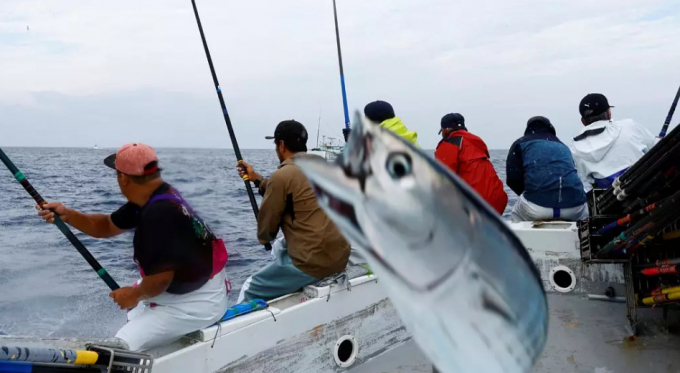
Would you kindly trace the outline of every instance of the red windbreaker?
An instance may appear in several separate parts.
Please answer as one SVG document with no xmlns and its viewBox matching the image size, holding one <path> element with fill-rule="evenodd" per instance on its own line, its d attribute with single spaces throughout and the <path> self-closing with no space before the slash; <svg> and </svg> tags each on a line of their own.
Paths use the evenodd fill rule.
<svg viewBox="0 0 680 373">
<path fill-rule="evenodd" d="M 508 197 L 503 188 L 503 184 L 490 161 L 490 156 L 486 144 L 479 137 L 464 130 L 458 130 L 451 133 L 447 139 L 440 141 L 435 152 L 435 157 L 468 183 L 476 192 L 500 214 L 504 211 L 508 201 Z"/>
</svg>

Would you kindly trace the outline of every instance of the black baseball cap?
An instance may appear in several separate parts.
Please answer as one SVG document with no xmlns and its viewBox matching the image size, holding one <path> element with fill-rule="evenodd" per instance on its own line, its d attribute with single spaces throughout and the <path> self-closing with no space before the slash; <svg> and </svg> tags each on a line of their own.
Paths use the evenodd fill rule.
<svg viewBox="0 0 680 373">
<path fill-rule="evenodd" d="M 610 106 L 608 100 L 604 95 L 597 93 L 592 93 L 585 96 L 581 101 L 579 105 L 579 111 L 582 117 L 582 118 L 586 118 L 595 116 L 600 115 L 604 113 L 610 108 L 615 106 Z"/>
<path fill-rule="evenodd" d="M 273 136 L 266 136 L 265 139 L 279 141 L 284 141 L 285 144 L 292 147 L 301 148 L 301 151 L 307 151 L 306 145 L 308 138 L 308 134 L 304 125 L 297 121 L 293 120 L 287 120 L 279 123 L 276 128 Z"/>
<path fill-rule="evenodd" d="M 465 129 L 465 119 L 461 114 L 457 113 L 450 113 L 441 118 L 441 128 L 439 132 L 441 134 L 444 129 L 448 128 L 452 128 Z"/>
</svg>

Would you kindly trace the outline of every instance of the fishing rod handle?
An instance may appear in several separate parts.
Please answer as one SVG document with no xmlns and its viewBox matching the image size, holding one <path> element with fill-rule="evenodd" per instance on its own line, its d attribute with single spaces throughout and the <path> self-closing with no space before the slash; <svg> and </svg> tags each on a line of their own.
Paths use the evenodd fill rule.
<svg viewBox="0 0 680 373">
<path fill-rule="evenodd" d="M 242 178 L 245 183 L 249 197 L 251 197 L 251 203 L 253 207 L 256 217 L 256 219 L 259 214 L 259 210 L 257 206 L 257 203 L 254 197 L 254 193 L 251 186 L 250 181 L 251 181 L 248 176 L 246 167 L 243 160 L 239 158 L 238 162 L 238 166 L 243 172 Z M 272 248 L 270 243 L 265 243 L 264 246 L 267 251 L 271 251 Z"/>
<path fill-rule="evenodd" d="M 238 159 L 238 166 L 236 167 L 239 167 L 243 173 L 242 178 L 244 182 L 250 181 L 247 171 L 247 169 L 245 165 L 244 166 L 244 162 L 242 159 Z"/>
</svg>

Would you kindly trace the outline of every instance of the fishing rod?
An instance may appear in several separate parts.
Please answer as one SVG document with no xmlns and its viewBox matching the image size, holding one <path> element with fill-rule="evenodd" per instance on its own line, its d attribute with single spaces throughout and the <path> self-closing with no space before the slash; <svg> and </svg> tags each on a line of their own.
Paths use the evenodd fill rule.
<svg viewBox="0 0 680 373">
<path fill-rule="evenodd" d="M 657 163 L 659 154 L 663 155 L 677 143 L 680 139 L 680 126 L 676 126 L 667 136 L 663 138 L 654 146 L 640 159 L 634 164 L 622 175 L 614 183 L 607 191 L 597 198 L 597 204 L 599 211 L 605 212 L 616 204 L 618 195 L 624 190 L 644 172 Z"/>
<path fill-rule="evenodd" d="M 643 232 L 637 236 L 637 238 L 631 240 L 622 248 L 629 253 L 627 254 L 632 254 L 640 248 L 646 246 L 657 238 L 659 234 L 671 224 L 677 220 L 677 216 L 671 210 L 671 213 L 667 215 L 663 215 L 655 221 L 648 223 Z M 675 206 L 674 211 L 679 206 Z"/>
<path fill-rule="evenodd" d="M 657 201 L 661 200 L 664 195 L 670 190 L 677 190 L 680 179 L 680 174 L 676 174 L 669 179 L 670 180 L 665 181 L 661 187 L 654 191 L 645 198 L 638 198 L 632 201 L 624 202 L 624 213 L 629 213 L 641 206 L 648 205 L 650 201 Z"/>
<path fill-rule="evenodd" d="M 678 192 L 661 202 L 659 206 L 646 212 L 646 216 L 641 220 L 630 228 L 618 235 L 603 247 L 598 253 L 607 254 L 613 251 L 618 251 L 622 249 L 626 249 L 646 243 L 649 236 L 648 231 L 654 228 L 661 230 L 675 219 L 674 211 L 680 200 L 680 192 Z M 645 238 L 638 238 L 642 235 L 645 235 Z"/>
<path fill-rule="evenodd" d="M 666 136 L 666 132 L 669 126 L 677 106 L 678 102 L 680 98 L 680 88 L 679 88 L 674 99 L 670 109 L 663 126 L 659 134 L 659 138 L 664 138 Z"/>
<path fill-rule="evenodd" d="M 99 276 L 108 286 L 112 291 L 121 288 L 104 268 L 100 264 L 60 218 L 55 212 L 54 217 L 54 223 L 83 257 Z M 33 187 L 22 172 L 18 169 L 4 152 L 0 148 L 0 159 L 17 180 L 41 208 L 47 203 L 37 191 Z"/>
<path fill-rule="evenodd" d="M 666 265 L 662 266 L 649 268 L 646 268 L 639 271 L 639 274 L 646 276 L 652 276 L 667 275 L 678 274 L 677 265 Z"/>
<path fill-rule="evenodd" d="M 350 122 L 348 110 L 348 105 L 347 101 L 345 84 L 344 73 L 341 48 L 339 32 L 338 20 L 336 4 L 336 0 L 333 0 L 334 19 L 335 23 L 336 41 L 338 53 L 339 67 L 341 83 L 343 101 L 343 105 L 345 122 L 345 129 L 350 129 Z"/>
<path fill-rule="evenodd" d="M 654 203 L 644 208 L 637 211 L 635 213 L 629 214 L 624 217 L 613 222 L 601 228 L 598 232 L 598 234 L 602 235 L 607 233 L 617 228 L 628 224 L 636 221 L 643 216 L 657 208 L 658 204 Z"/>
<path fill-rule="evenodd" d="M 680 264 L 680 258 L 673 258 L 671 259 L 664 259 L 658 260 L 652 263 L 648 263 L 637 265 L 635 267 L 636 269 L 640 269 L 658 267 L 675 264 Z M 680 291 L 680 287 L 677 287 L 677 291 Z"/>
<path fill-rule="evenodd" d="M 244 170 L 243 160 L 232 125 L 224 100 L 212 60 L 199 16 L 195 0 L 192 0 L 193 9 L 207 59 L 209 65 L 216 91 L 222 110 L 231 141 L 239 166 Z M 244 172 L 243 179 L 251 205 L 253 211 L 257 220 L 259 214 L 259 210 L 251 184 L 246 172 Z M 263 244 L 267 250 L 271 250 L 271 246 L 270 243 Z"/>
<path fill-rule="evenodd" d="M 641 158 L 626 171 L 622 176 L 618 178 L 618 186 L 612 186 L 602 195 L 598 198 L 596 203 L 599 211 L 606 213 L 629 194 L 631 184 L 639 180 L 645 180 L 640 175 L 647 172 L 651 169 L 658 172 L 660 166 L 665 165 L 660 162 L 663 158 L 666 165 L 674 159 L 665 156 L 680 142 L 680 126 L 676 126 L 671 132 L 654 146 Z M 661 157 L 657 156 L 661 153 Z"/>
<path fill-rule="evenodd" d="M 621 191 L 617 197 L 620 202 L 630 196 L 632 196 L 636 193 L 643 187 L 647 185 L 650 181 L 654 179 L 653 175 L 660 173 L 661 170 L 666 171 L 662 173 L 669 172 L 669 166 L 673 166 L 673 163 L 677 162 L 677 157 L 680 152 L 680 142 L 678 142 L 669 150 L 664 154 L 653 164 L 648 168 L 642 172 L 640 176 L 631 181 L 625 188 L 621 188 Z"/>
</svg>

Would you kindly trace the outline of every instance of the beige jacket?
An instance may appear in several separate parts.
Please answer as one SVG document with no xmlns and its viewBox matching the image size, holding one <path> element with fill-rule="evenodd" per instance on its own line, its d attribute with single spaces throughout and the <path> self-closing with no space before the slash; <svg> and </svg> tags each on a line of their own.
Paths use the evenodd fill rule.
<svg viewBox="0 0 680 373">
<path fill-rule="evenodd" d="M 350 246 L 336 227 L 318 204 L 310 184 L 300 168 L 294 164 L 295 158 L 316 156 L 299 153 L 281 163 L 276 171 L 267 179 L 262 179 L 258 190 L 263 197 L 258 218 L 258 239 L 268 242 L 274 241 L 280 227 L 283 232 L 292 262 L 299 269 L 309 275 L 320 278 L 340 272 L 346 268 L 350 252 Z"/>
</svg>

